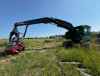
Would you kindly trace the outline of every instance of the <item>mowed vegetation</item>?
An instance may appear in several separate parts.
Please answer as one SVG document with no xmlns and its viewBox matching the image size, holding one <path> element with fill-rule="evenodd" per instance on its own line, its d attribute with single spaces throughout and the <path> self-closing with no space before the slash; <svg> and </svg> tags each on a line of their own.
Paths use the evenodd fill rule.
<svg viewBox="0 0 100 76">
<path fill-rule="evenodd" d="M 50 38 L 52 39 L 46 38 L 43 38 L 39 39 L 25 39 L 24 41 L 26 48 L 27 49 L 18 55 L 13 55 L 15 56 L 10 55 L 0 59 L 0 76 L 84 76 L 75 68 L 79 68 L 78 67 L 87 69 L 87 71 L 86 72 L 93 76 L 100 76 L 100 51 L 95 49 L 94 47 L 87 49 L 79 47 L 69 48 L 67 49 L 62 46 L 64 39 L 60 38 Z M 66 64 L 61 64 L 61 62 L 78 62 L 82 64 L 80 65 Z M 1 47 L 3 47 L 2 45 Z"/>
</svg>

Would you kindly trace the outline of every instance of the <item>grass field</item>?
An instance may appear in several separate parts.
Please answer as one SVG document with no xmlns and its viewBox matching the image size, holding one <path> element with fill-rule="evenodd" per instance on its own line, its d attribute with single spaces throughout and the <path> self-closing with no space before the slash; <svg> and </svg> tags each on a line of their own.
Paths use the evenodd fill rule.
<svg viewBox="0 0 100 76">
<path fill-rule="evenodd" d="M 63 47 L 62 48 L 62 43 L 64 40 L 65 39 L 61 39 L 57 38 L 59 39 L 35 39 L 27 40 L 29 39 L 24 40 L 25 46 L 27 47 L 25 51 L 24 51 L 18 55 L 12 56 L 10 55 L 3 58 L 0 58 L 0 76 L 84 76 L 75 68 L 85 68 L 87 73 L 88 73 L 93 76 L 100 76 L 100 51 L 96 50 L 94 47 L 90 49 L 81 48 L 79 47 L 75 48 L 71 48 L 67 49 Z M 82 64 L 80 65 L 66 64 L 62 64 L 59 62 L 78 62 Z M 1 43 L 0 42 L 1 47 L 0 45 L 1 48 L 5 46 L 3 45 L 6 45 L 6 43 L 5 41 Z M 3 44 L 4 42 L 5 44 Z"/>
</svg>

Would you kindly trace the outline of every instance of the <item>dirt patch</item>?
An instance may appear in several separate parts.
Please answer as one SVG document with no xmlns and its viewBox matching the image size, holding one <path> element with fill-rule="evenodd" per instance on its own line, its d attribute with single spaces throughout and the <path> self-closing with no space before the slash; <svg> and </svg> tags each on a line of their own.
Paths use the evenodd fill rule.
<svg viewBox="0 0 100 76">
<path fill-rule="evenodd" d="M 4 59 L 6 60 L 1 60 L 0 63 L 6 64 L 10 64 L 11 63 L 10 59 Z"/>
</svg>

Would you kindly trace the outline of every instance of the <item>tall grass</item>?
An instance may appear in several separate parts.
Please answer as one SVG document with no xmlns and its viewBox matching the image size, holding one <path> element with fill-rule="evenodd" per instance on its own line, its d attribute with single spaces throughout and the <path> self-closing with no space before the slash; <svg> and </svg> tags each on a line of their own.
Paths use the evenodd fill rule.
<svg viewBox="0 0 100 76">
<path fill-rule="evenodd" d="M 92 74 L 94 76 L 100 76 L 100 52 L 98 51 L 93 47 L 92 49 L 76 48 L 72 48 L 66 49 L 62 47 L 57 47 L 55 48 L 49 49 L 45 49 L 39 50 L 42 52 L 40 52 L 36 50 L 33 53 L 33 50 L 27 50 L 20 54 L 16 56 L 10 56 L 9 55 L 8 60 L 0 61 L 0 76 L 62 76 L 62 71 L 65 76 L 81 76 L 79 72 L 75 69 L 77 67 L 72 65 L 66 64 L 62 65 L 62 66 L 63 67 L 59 66 L 58 61 L 69 62 L 73 62 L 73 61 L 82 63 L 82 67 L 84 67 L 89 70 L 88 72 Z M 63 40 L 56 39 L 32 39 L 30 40 L 25 40 L 24 42 L 26 47 L 29 48 L 40 48 L 54 46 L 58 46 L 62 44 Z M 2 46 L 5 46 L 5 44 L 2 44 Z"/>
<path fill-rule="evenodd" d="M 12 57 L 8 59 L 11 59 L 7 61 L 9 62 L 5 61 L 7 62 L 3 62 L 1 63 L 0 61 L 0 76 L 63 76 L 61 70 L 62 70 L 59 65 L 58 65 L 56 56 L 55 55 L 53 51 L 52 53 L 52 49 L 50 52 L 50 50 L 47 52 L 29 52 L 23 53 L 14 57 L 10 56 Z M 63 65 L 63 71 L 65 75 L 66 76 L 80 76 L 80 73 L 76 70 L 74 69 L 76 68 L 70 65 Z"/>
<path fill-rule="evenodd" d="M 7 46 L 7 40 L 5 39 L 0 39 L 0 47 L 4 47 Z"/>
<path fill-rule="evenodd" d="M 60 48 L 58 49 L 56 54 L 57 54 L 59 60 L 62 61 L 66 62 L 71 61 L 79 62 L 83 64 L 83 66 L 90 70 L 90 73 L 94 76 L 100 76 L 100 52 L 99 51 L 86 49 L 79 48 L 67 49 L 67 50 L 63 48 Z"/>
</svg>

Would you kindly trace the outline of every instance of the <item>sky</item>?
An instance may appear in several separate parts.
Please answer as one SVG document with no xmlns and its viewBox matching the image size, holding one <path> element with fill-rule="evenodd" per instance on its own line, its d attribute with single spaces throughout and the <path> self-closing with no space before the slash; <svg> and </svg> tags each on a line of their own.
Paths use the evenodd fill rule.
<svg viewBox="0 0 100 76">
<path fill-rule="evenodd" d="M 13 24 L 16 22 L 18 22 L 26 20 L 39 18 L 44 17 L 53 17 L 65 20 L 66 21 L 70 22 L 75 26 L 84 25 L 86 24 L 91 26 L 91 30 L 94 31 L 100 31 L 100 0 L 0 0 L 0 38 L 7 38 L 9 37 L 9 33 L 13 27 Z M 67 31 L 66 30 L 55 26 L 51 24 L 37 24 L 33 26 L 30 26 L 28 29 L 27 36 L 31 36 L 33 37 L 37 36 L 41 36 L 56 35 L 63 34 Z M 23 28 L 20 28 L 20 31 L 22 31 L 24 30 L 24 26 Z"/>
</svg>

